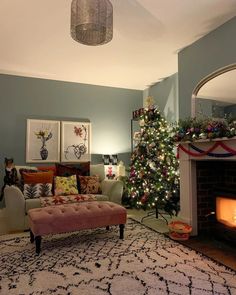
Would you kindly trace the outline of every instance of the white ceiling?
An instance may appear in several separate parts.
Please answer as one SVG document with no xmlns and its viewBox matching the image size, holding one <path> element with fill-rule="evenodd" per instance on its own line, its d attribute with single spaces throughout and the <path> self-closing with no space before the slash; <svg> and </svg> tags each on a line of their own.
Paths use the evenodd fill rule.
<svg viewBox="0 0 236 295">
<path fill-rule="evenodd" d="M 177 52 L 195 41 L 236 15 L 236 0 L 112 0 L 114 15 L 114 33 L 113 40 L 106 45 L 91 47 L 77 43 L 70 37 L 70 7 L 71 1 L 67 0 L 0 0 L 0 72 L 5 73 L 59 80 L 142 90 L 168 76 L 177 72 Z"/>
</svg>

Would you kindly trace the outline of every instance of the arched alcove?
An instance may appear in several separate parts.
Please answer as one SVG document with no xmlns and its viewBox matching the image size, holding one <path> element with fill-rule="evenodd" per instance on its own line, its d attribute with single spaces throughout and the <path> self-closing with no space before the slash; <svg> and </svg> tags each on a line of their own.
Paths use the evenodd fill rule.
<svg viewBox="0 0 236 295">
<path fill-rule="evenodd" d="M 191 113 L 192 117 L 197 117 L 201 116 L 217 118 L 223 118 L 228 115 L 232 115 L 236 117 L 236 64 L 231 64 L 213 72 L 202 79 L 195 87 L 192 94 L 192 106 Z"/>
</svg>

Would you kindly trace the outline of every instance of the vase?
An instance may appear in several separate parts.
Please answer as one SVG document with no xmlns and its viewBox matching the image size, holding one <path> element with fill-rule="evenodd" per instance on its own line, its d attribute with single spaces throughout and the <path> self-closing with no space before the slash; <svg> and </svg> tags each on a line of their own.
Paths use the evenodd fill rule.
<svg viewBox="0 0 236 295">
<path fill-rule="evenodd" d="M 42 146 L 40 150 L 41 159 L 44 160 L 46 160 L 48 156 L 48 151 L 45 146 Z"/>
</svg>

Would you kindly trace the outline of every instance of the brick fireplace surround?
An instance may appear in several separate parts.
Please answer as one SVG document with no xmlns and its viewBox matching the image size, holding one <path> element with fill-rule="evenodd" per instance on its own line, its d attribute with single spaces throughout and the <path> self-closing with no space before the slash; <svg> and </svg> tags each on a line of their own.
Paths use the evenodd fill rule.
<svg viewBox="0 0 236 295">
<path fill-rule="evenodd" d="M 236 192 L 236 156 L 227 157 L 195 156 L 189 154 L 180 149 L 179 153 L 180 167 L 180 210 L 179 217 L 188 223 L 192 225 L 193 229 L 192 235 L 196 235 L 200 232 L 207 229 L 208 230 L 214 226 L 213 223 L 215 218 L 211 218 L 210 213 L 215 210 L 215 199 L 218 192 L 224 191 L 225 189 Z M 232 149 L 236 151 L 236 138 L 231 139 L 207 140 L 198 141 L 193 143 L 194 146 L 204 151 L 205 151 L 212 147 L 216 142 L 220 141 Z M 191 148 L 190 143 L 181 143 L 184 149 L 193 153 L 196 154 L 197 152 Z M 223 154 L 221 155 L 228 153 L 221 147 L 217 147 L 212 153 Z"/>
</svg>

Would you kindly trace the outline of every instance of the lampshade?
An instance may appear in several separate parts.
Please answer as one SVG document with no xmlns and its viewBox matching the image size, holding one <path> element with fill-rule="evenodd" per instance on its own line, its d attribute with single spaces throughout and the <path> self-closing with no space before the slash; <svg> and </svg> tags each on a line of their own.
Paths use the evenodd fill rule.
<svg viewBox="0 0 236 295">
<path fill-rule="evenodd" d="M 113 34 L 113 9 L 112 5 L 109 0 L 73 0 L 71 4 L 71 35 L 74 40 L 82 44 L 95 46 L 100 45 L 107 43 L 112 40 Z"/>
</svg>

